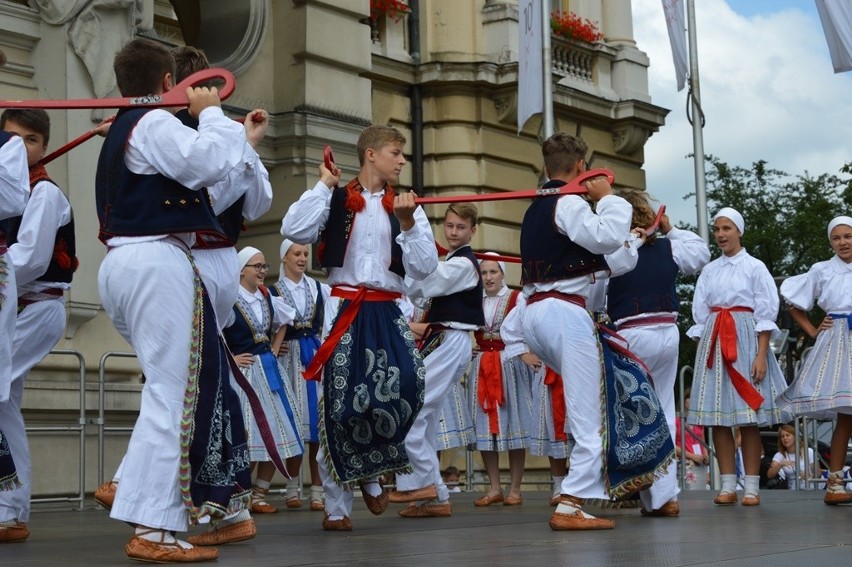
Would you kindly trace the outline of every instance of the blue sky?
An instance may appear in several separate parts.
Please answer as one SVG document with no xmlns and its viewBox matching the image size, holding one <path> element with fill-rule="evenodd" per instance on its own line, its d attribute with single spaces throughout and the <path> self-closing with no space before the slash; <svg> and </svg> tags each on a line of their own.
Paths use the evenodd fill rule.
<svg viewBox="0 0 852 567">
<path fill-rule="evenodd" d="M 848 113 L 852 96 L 852 72 L 834 74 L 821 25 L 813 0 L 695 0 L 702 102 L 707 120 L 704 135 L 705 151 L 732 165 L 748 167 L 757 160 L 766 160 L 770 166 L 793 175 L 837 173 L 843 164 L 852 160 L 852 122 Z M 695 201 L 683 201 L 683 195 L 694 191 L 693 161 L 684 157 L 692 151 L 692 130 L 685 117 L 686 90 L 677 93 L 673 64 L 660 0 L 633 0 L 634 32 L 638 47 L 649 55 L 649 90 L 654 104 L 671 110 L 662 129 L 651 137 L 645 147 L 645 167 L 648 190 L 666 204 L 672 220 L 695 223 Z"/>
</svg>

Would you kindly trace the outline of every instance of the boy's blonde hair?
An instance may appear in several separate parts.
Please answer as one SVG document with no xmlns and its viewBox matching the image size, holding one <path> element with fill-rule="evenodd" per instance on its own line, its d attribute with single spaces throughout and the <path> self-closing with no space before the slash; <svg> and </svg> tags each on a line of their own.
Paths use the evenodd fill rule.
<svg viewBox="0 0 852 567">
<path fill-rule="evenodd" d="M 386 145 L 394 143 L 398 143 L 402 145 L 406 144 L 406 138 L 395 128 L 387 126 L 377 125 L 371 125 L 362 131 L 356 144 L 356 148 L 360 165 L 364 166 L 366 151 L 369 149 L 379 150 Z"/>
<path fill-rule="evenodd" d="M 445 214 L 446 219 L 446 214 L 451 212 L 463 219 L 471 223 L 471 226 L 477 226 L 478 222 L 478 209 L 472 202 L 464 202 L 460 203 L 454 203 L 449 205 Z"/>
</svg>

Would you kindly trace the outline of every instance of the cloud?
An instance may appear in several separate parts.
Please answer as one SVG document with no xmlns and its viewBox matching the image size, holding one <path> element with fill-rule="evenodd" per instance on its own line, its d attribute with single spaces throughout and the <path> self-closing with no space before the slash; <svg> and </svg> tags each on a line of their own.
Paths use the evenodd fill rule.
<svg viewBox="0 0 852 567">
<path fill-rule="evenodd" d="M 701 99 L 705 115 L 704 150 L 730 164 L 748 167 L 755 161 L 766 160 L 770 167 L 795 175 L 803 174 L 836 173 L 843 164 L 852 160 L 852 122 L 849 115 L 849 102 L 852 98 L 852 73 L 834 74 L 821 25 L 815 11 L 771 5 L 776 11 L 744 16 L 735 12 L 725 0 L 702 0 L 695 5 Z M 694 191 L 695 182 L 693 160 L 683 158 L 692 151 L 692 130 L 685 116 L 686 90 L 677 93 L 674 69 L 660 0 L 633 0 L 634 32 L 638 47 L 650 57 L 649 77 L 650 93 L 654 104 L 671 109 L 664 127 L 650 138 L 645 148 L 645 166 L 649 191 L 665 202 L 673 220 L 695 223 L 695 200 L 683 201 L 680 196 Z"/>
</svg>

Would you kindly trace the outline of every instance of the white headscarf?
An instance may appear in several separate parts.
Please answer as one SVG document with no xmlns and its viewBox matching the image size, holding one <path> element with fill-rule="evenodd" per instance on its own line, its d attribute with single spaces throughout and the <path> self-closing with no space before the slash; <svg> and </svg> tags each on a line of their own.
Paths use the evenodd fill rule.
<svg viewBox="0 0 852 567">
<path fill-rule="evenodd" d="M 247 265 L 251 258 L 257 254 L 262 253 L 259 249 L 249 246 L 242 248 L 238 254 L 240 269 L 241 271 Z"/>
<path fill-rule="evenodd" d="M 724 207 L 717 212 L 713 219 L 714 222 L 721 217 L 727 218 L 733 222 L 738 229 L 741 235 L 744 234 L 744 220 L 742 215 L 736 210 L 730 207 Z"/>
<path fill-rule="evenodd" d="M 499 260 L 489 260 L 486 258 L 480 258 L 480 266 L 483 261 L 496 261 L 498 264 L 502 273 L 505 275 L 506 271 L 506 267 L 504 262 Z M 499 256 L 499 254 L 495 252 L 484 252 L 483 255 Z"/>
<path fill-rule="evenodd" d="M 836 217 L 829 222 L 828 227 L 828 236 L 830 240 L 832 230 L 836 227 L 840 225 L 844 225 L 852 227 L 852 217 L 842 215 Z"/>
<path fill-rule="evenodd" d="M 285 272 L 285 267 L 283 261 L 284 256 L 286 255 L 292 245 L 296 243 L 289 239 L 284 239 L 279 249 L 279 258 L 281 261 L 279 267 L 279 273 L 278 282 L 282 281 L 286 279 Z"/>
</svg>

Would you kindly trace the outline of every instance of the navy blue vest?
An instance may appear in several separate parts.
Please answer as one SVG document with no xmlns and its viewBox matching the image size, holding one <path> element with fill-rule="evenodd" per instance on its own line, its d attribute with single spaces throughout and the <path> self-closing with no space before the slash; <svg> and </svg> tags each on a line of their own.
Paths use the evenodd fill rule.
<svg viewBox="0 0 852 567">
<path fill-rule="evenodd" d="M 230 326 L 225 328 L 223 332 L 227 345 L 233 354 L 250 353 L 256 355 L 271 352 L 270 329 L 253 329 L 248 320 L 236 304 L 233 308 L 235 315 L 235 322 Z M 273 315 L 272 301 L 268 294 L 263 294 L 269 310 L 270 322 Z"/>
<path fill-rule="evenodd" d="M 246 198 L 244 194 L 231 205 L 216 217 L 223 231 L 224 240 L 217 238 L 210 242 L 205 238 L 203 234 L 199 234 L 195 246 L 198 248 L 218 248 L 231 247 L 235 246 L 239 237 L 240 233 L 243 229 L 243 206 Z M 199 123 L 198 119 L 190 115 L 189 110 L 184 108 L 174 114 L 184 125 L 197 130 Z M 205 195 L 207 190 L 204 188 Z"/>
<path fill-rule="evenodd" d="M 45 273 L 38 277 L 36 281 L 71 283 L 75 272 L 78 266 L 78 261 L 76 257 L 76 245 L 73 212 L 70 221 L 57 229 L 54 244 L 54 250 Z M 4 233 L 7 245 L 11 246 L 18 242 L 18 234 L 23 216 L 15 216 L 0 221 L 0 233 Z M 38 181 L 44 180 L 53 183 L 50 178 L 43 178 Z M 34 187 L 38 182 L 31 184 L 31 192 Z"/>
<path fill-rule="evenodd" d="M 448 295 L 431 298 L 431 304 L 426 317 L 426 322 L 432 323 L 449 322 L 455 322 L 481 326 L 485 324 L 483 309 L 483 287 L 481 277 L 475 287 Z M 466 245 L 455 251 L 451 257 L 463 257 L 469 259 L 473 265 L 475 271 L 479 274 L 479 264 L 470 246 Z"/>
<path fill-rule="evenodd" d="M 608 269 L 603 255 L 594 254 L 574 242 L 566 235 L 559 232 L 555 223 L 556 206 L 560 196 L 555 195 L 534 199 L 525 214 L 521 229 L 520 247 L 522 262 L 522 284 L 565 280 Z M 549 181 L 542 188 L 553 188 L 565 185 L 564 181 Z"/>
<path fill-rule="evenodd" d="M 679 300 L 676 290 L 676 279 L 679 269 L 673 258 L 671 244 L 668 239 L 657 237 L 652 243 L 643 245 L 639 250 L 638 263 L 632 271 L 609 280 L 607 296 L 608 313 L 611 321 L 618 321 L 624 318 L 648 313 L 679 312 Z"/>
<path fill-rule="evenodd" d="M 356 213 L 346 208 L 345 204 L 346 196 L 346 187 L 338 187 L 333 190 L 330 206 L 329 217 L 321 237 L 321 254 L 318 254 L 321 265 L 326 268 L 343 266 L 345 255 Z M 391 227 L 391 260 L 388 270 L 402 277 L 406 274 L 402 262 L 402 249 L 396 241 L 396 237 L 401 231 L 398 219 L 391 213 L 387 213 Z"/>
<path fill-rule="evenodd" d="M 320 282 L 316 280 L 317 295 L 316 304 L 312 319 L 308 325 L 304 326 L 287 325 L 284 340 L 290 340 L 310 336 L 318 336 L 324 319 L 324 301 Z M 283 297 L 285 296 L 284 284 L 281 282 L 276 282 L 269 290 L 272 295 Z M 309 296 L 308 300 L 312 299 Z"/>
<path fill-rule="evenodd" d="M 161 174 L 142 175 L 131 172 L 125 164 L 125 150 L 130 135 L 137 122 L 152 109 L 120 109 L 103 145 L 97 167 L 96 186 L 96 203 L 100 225 L 99 238 L 104 242 L 114 236 L 135 236 L 162 235 L 187 232 L 200 233 L 207 239 L 213 241 L 223 238 L 222 230 L 217 221 L 205 191 L 192 191 L 179 183 Z"/>
</svg>

